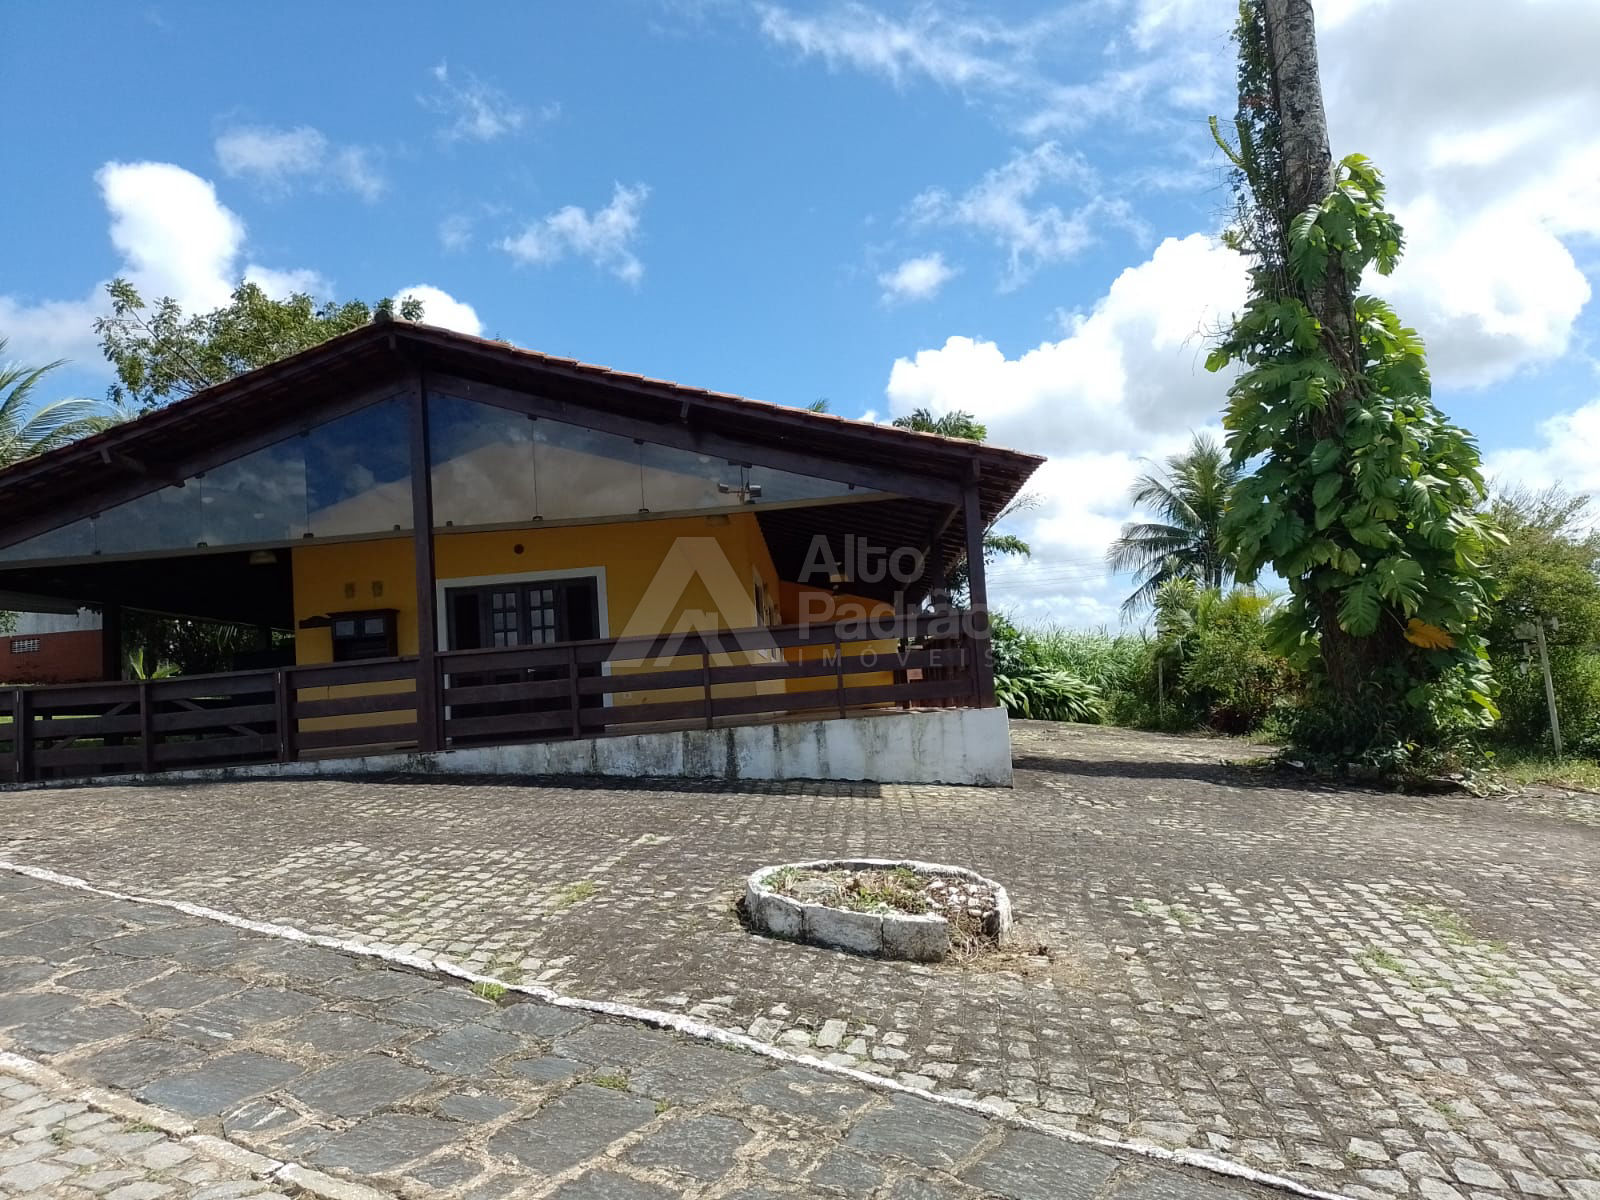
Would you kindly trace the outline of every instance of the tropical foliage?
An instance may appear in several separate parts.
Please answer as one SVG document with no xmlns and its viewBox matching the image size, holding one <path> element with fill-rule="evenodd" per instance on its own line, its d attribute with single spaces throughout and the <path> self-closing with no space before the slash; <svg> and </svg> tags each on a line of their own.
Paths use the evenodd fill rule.
<svg viewBox="0 0 1600 1200">
<path fill-rule="evenodd" d="M 996 698 L 1013 716 L 1022 718 L 1097 723 L 1105 717 L 1100 690 L 1094 684 L 1048 660 L 1035 640 L 1025 635 L 1003 616 L 995 615 L 991 628 Z"/>
<path fill-rule="evenodd" d="M 0 469 L 105 428 L 118 417 L 96 401 L 84 399 L 65 399 L 40 403 L 36 397 L 40 386 L 62 363 L 58 361 L 38 366 L 28 366 L 11 362 L 0 363 Z M 0 360 L 6 354 L 8 340 L 0 335 Z"/>
<path fill-rule="evenodd" d="M 1207 360 L 1212 371 L 1238 364 L 1224 420 L 1231 463 L 1250 470 L 1238 482 L 1222 531 L 1243 583 L 1270 569 L 1287 582 L 1289 595 L 1274 617 L 1274 643 L 1307 676 L 1316 696 L 1295 738 L 1310 752 L 1399 768 L 1450 748 L 1495 717 L 1494 686 L 1483 636 L 1491 592 L 1483 562 L 1496 537 L 1478 508 L 1484 495 L 1476 444 L 1434 406 L 1422 343 L 1381 299 L 1357 293 L 1364 271 L 1391 273 L 1400 255 L 1403 233 L 1386 210 L 1379 171 L 1358 154 L 1339 162 L 1330 194 L 1300 212 L 1286 212 L 1280 125 L 1259 2 L 1246 0 L 1238 29 L 1241 57 L 1236 150 L 1219 140 L 1235 165 L 1241 213 L 1228 241 L 1252 261 L 1249 301 Z"/>
<path fill-rule="evenodd" d="M 1501 595 L 1492 608 L 1487 633 L 1495 674 L 1502 687 L 1498 700 L 1503 716 L 1492 738 L 1497 745 L 1552 748 L 1547 702 L 1536 652 L 1527 637 L 1531 622 L 1545 622 L 1548 656 L 1566 750 L 1600 758 L 1600 529 L 1589 498 L 1553 488 L 1540 492 L 1513 490 L 1494 495 L 1488 511 L 1507 538 L 1489 547 L 1487 564 L 1497 578 Z"/>
<path fill-rule="evenodd" d="M 1193 580 L 1179 579 L 1164 584 L 1156 594 L 1154 658 L 1166 683 L 1161 723 L 1243 734 L 1258 729 L 1301 695 L 1301 676 L 1269 644 L 1269 623 L 1276 599 L 1247 589 L 1200 588 Z"/>
<path fill-rule="evenodd" d="M 395 313 L 410 321 L 423 319 L 423 303 L 412 297 L 397 305 L 389 298 L 370 306 L 363 301 L 321 302 L 302 292 L 281 300 L 271 298 L 255 283 L 243 282 L 234 290 L 229 304 L 205 314 L 185 315 L 176 301 L 165 297 L 151 307 L 128 280 L 118 278 L 107 285 L 113 314 L 95 322 L 103 353 L 118 376 L 109 393 L 111 401 L 147 410 L 194 393 L 309 348 L 369 323 L 377 312 Z"/>
<path fill-rule="evenodd" d="M 930 409 L 920 408 L 908 415 L 897 418 L 891 423 L 898 428 L 981 442 L 987 438 L 987 428 L 970 413 L 959 410 L 936 416 Z M 1010 517 L 1036 505 L 1036 496 L 1025 494 L 1016 498 L 999 514 L 986 532 L 983 539 L 985 564 L 990 564 L 1003 557 L 1031 558 L 1031 548 L 1027 542 L 1014 535 L 995 532 L 995 526 Z M 969 575 L 967 565 L 963 562 L 949 570 L 947 581 L 952 591 L 958 594 L 965 594 Z M 812 404 L 812 411 L 827 412 L 826 400 Z"/>
<path fill-rule="evenodd" d="M 1160 729 L 1208 729 L 1231 733 L 1252 733 L 1293 708 L 1301 694 L 1301 676 L 1268 647 L 1268 622 L 1274 600 L 1242 589 L 1227 593 L 1200 587 L 1191 580 L 1173 580 L 1160 588 L 1154 607 L 1154 633 L 1081 632 L 1052 628 L 1025 629 L 1000 616 L 994 620 L 994 647 L 997 697 L 1013 716 L 1121 724 Z"/>
<path fill-rule="evenodd" d="M 1152 512 L 1155 520 L 1127 523 L 1107 551 L 1107 561 L 1113 571 L 1135 573 L 1136 587 L 1123 603 L 1124 615 L 1131 615 L 1151 604 L 1160 588 L 1171 580 L 1191 580 L 1206 588 L 1220 589 L 1232 580 L 1234 563 L 1222 544 L 1222 519 L 1240 471 L 1213 437 L 1195 434 L 1189 450 L 1167 458 L 1165 472 L 1140 474 L 1128 496 L 1134 508 Z"/>
</svg>

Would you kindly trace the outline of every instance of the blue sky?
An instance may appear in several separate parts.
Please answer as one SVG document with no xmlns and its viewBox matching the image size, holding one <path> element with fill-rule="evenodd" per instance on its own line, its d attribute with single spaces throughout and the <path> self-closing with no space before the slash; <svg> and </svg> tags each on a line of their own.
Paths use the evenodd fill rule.
<svg viewBox="0 0 1600 1200">
<path fill-rule="evenodd" d="M 1 201 L 0 328 L 16 358 L 71 358 L 60 391 L 99 394 L 107 382 L 90 330 L 103 282 L 118 273 L 204 309 L 240 276 L 343 298 L 423 287 L 429 318 L 557 354 L 794 404 L 828 396 L 836 412 L 884 419 L 920 404 L 977 411 L 998 441 L 1051 454 L 1035 508 L 1016 523 L 1037 549 L 1033 563 L 996 571 L 998 599 L 1034 617 L 1082 625 L 1112 619 L 1121 586 L 1097 565 L 1142 457 L 1169 453 L 1214 421 L 1226 384 L 1201 370 L 1207 332 L 1240 296 L 1240 263 L 1214 242 L 1229 201 L 1204 118 L 1232 110 L 1228 0 L 1096 0 L 1066 5 L 617 3 L 584 6 L 8 5 L 0 18 L 6 44 L 53 51 L 11 55 L 0 83 L 0 129 L 16 181 Z M 1586 0 L 1332 0 L 1317 7 L 1335 153 L 1362 149 L 1388 171 L 1413 251 L 1386 290 L 1429 340 L 1441 403 L 1477 433 L 1502 476 L 1600 488 L 1600 404 L 1591 285 L 1600 266 L 1599 7 Z"/>
</svg>

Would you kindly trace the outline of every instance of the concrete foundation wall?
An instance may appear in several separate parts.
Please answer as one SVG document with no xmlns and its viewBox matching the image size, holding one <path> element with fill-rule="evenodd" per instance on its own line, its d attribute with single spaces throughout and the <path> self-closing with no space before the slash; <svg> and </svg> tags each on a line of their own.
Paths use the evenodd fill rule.
<svg viewBox="0 0 1600 1200">
<path fill-rule="evenodd" d="M 454 750 L 432 754 L 406 753 L 164 773 L 153 780 L 204 780 L 407 772 L 513 776 L 584 775 L 738 780 L 831 779 L 898 783 L 938 783 L 1006 787 L 1013 783 L 1007 712 L 997 708 L 937 710 L 850 718 Z M 127 775 L 106 782 L 127 782 Z"/>
</svg>

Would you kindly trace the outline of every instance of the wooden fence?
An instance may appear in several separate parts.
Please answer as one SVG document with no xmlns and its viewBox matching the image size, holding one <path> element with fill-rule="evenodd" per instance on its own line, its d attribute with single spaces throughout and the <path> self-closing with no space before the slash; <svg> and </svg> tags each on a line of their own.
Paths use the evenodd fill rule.
<svg viewBox="0 0 1600 1200">
<path fill-rule="evenodd" d="M 764 628 L 667 637 L 612 639 L 439 653 L 428 668 L 412 657 L 165 679 L 0 690 L 0 783 L 360 755 L 416 746 L 419 712 L 436 705 L 446 747 L 488 745 L 745 723 L 776 714 L 840 715 L 871 706 L 979 706 L 984 694 L 984 638 L 944 631 L 948 619 L 920 614 L 874 623 Z"/>
</svg>

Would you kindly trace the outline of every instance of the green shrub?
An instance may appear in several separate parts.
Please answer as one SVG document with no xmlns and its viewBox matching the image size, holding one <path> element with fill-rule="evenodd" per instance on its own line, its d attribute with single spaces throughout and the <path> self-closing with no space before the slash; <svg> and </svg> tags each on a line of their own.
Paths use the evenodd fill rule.
<svg viewBox="0 0 1600 1200">
<path fill-rule="evenodd" d="M 1063 666 L 1061 649 L 1050 636 L 1043 639 L 1020 629 L 1002 615 L 995 614 L 991 629 L 996 697 L 1011 715 L 1022 718 L 1097 723 L 1105 718 L 1100 687 Z"/>
<path fill-rule="evenodd" d="M 1198 589 L 1192 582 L 1180 581 L 1164 586 L 1156 611 L 1156 632 L 1072 631 L 1057 627 L 1023 628 L 1003 617 L 995 617 L 993 632 L 997 697 L 1015 716 L 1118 724 L 1175 731 L 1207 727 L 1234 734 L 1257 730 L 1273 710 L 1291 699 L 1299 687 L 1298 675 L 1266 647 L 1266 626 L 1272 599 L 1243 589 L 1224 594 Z"/>
</svg>

